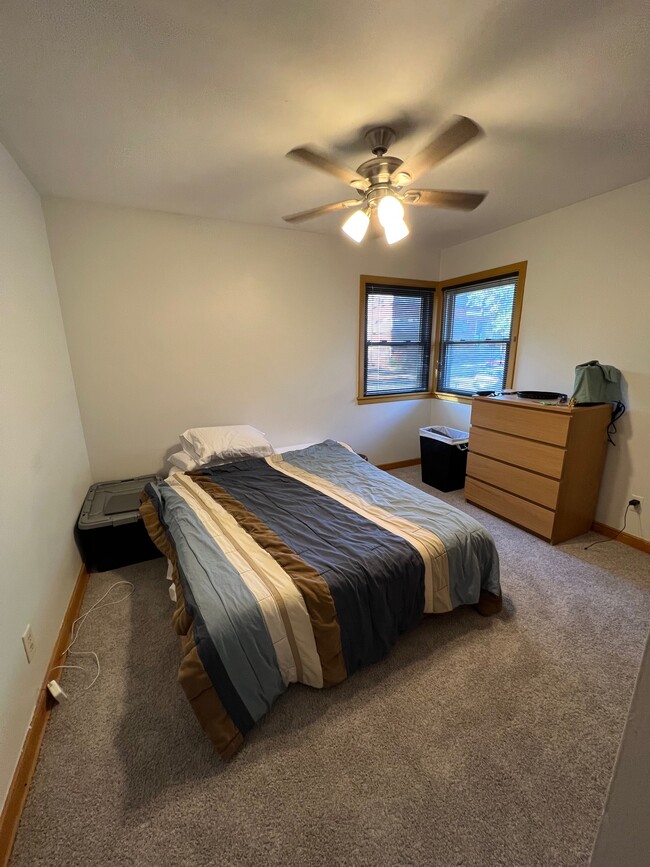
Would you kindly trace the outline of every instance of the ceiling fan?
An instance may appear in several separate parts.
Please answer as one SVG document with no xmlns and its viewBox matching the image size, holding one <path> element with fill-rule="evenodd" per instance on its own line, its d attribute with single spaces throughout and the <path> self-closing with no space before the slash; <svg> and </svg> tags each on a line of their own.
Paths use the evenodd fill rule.
<svg viewBox="0 0 650 867">
<path fill-rule="evenodd" d="M 393 244 L 408 235 L 409 230 L 404 220 L 404 205 L 410 205 L 467 210 L 474 210 L 483 200 L 488 193 L 421 189 L 414 189 L 409 186 L 421 175 L 482 133 L 481 128 L 468 117 L 458 116 L 420 152 L 405 161 L 386 153 L 397 136 L 391 127 L 375 127 L 366 133 L 365 138 L 374 156 L 360 165 L 355 171 L 334 161 L 324 153 L 311 147 L 299 147 L 291 150 L 286 156 L 317 168 L 347 183 L 356 190 L 358 198 L 339 201 L 283 217 L 286 222 L 297 223 L 332 212 L 355 209 L 342 227 L 343 231 L 357 243 L 361 242 L 370 228 L 371 237 L 378 237 L 383 232 L 388 243 Z"/>
</svg>

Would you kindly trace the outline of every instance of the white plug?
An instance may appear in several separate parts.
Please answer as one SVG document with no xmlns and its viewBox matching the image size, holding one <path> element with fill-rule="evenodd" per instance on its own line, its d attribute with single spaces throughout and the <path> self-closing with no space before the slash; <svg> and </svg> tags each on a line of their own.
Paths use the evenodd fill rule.
<svg viewBox="0 0 650 867">
<path fill-rule="evenodd" d="M 63 701 L 67 701 L 68 697 L 64 690 L 60 686 L 56 680 L 52 680 L 47 683 L 47 688 L 51 696 L 59 703 Z"/>
</svg>

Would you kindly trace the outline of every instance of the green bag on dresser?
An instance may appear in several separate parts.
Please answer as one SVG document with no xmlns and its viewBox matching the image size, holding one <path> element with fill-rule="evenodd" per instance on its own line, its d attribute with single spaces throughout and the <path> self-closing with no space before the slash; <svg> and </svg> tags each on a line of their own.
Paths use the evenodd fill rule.
<svg viewBox="0 0 650 867">
<path fill-rule="evenodd" d="M 600 403 L 612 403 L 612 421 L 608 430 L 608 440 L 612 444 L 611 434 L 616 432 L 615 422 L 624 414 L 626 408 L 622 401 L 621 378 L 621 371 L 610 365 L 601 365 L 599 361 L 594 360 L 575 366 L 575 376 L 574 391 L 571 401 L 576 405 L 580 405 Z"/>
<path fill-rule="evenodd" d="M 621 401 L 622 396 L 621 387 L 621 374 L 620 370 L 610 365 L 601 365 L 598 361 L 594 360 L 576 366 L 573 398 L 577 404 L 592 403 L 608 403 L 616 404 Z"/>
</svg>

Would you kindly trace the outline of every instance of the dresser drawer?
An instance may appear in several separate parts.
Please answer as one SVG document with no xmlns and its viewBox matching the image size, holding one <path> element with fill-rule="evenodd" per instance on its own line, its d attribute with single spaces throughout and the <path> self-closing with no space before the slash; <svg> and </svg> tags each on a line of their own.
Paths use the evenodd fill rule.
<svg viewBox="0 0 650 867">
<path fill-rule="evenodd" d="M 571 415 L 561 412 L 535 408 L 528 406 L 513 406 L 502 403 L 479 400 L 473 401 L 471 423 L 481 427 L 560 446 L 566 446 Z"/>
<path fill-rule="evenodd" d="M 561 478 L 566 451 L 559 447 L 485 429 L 472 425 L 470 433 L 469 446 L 470 452 L 503 461 L 513 465 L 559 479 Z"/>
<path fill-rule="evenodd" d="M 557 503 L 559 487 L 559 481 L 477 454 L 469 453 L 467 467 L 467 475 L 496 487 L 500 488 L 550 509 L 555 509 Z"/>
<path fill-rule="evenodd" d="M 466 500 L 490 511 L 547 539 L 551 538 L 553 525 L 555 516 L 554 512 L 509 493 L 505 492 L 472 478 L 466 478 L 465 495 Z"/>
</svg>

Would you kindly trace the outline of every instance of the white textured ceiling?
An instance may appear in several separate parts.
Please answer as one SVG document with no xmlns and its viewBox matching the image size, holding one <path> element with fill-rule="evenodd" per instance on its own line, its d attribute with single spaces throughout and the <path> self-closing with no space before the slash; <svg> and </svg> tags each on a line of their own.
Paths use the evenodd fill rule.
<svg viewBox="0 0 650 867">
<path fill-rule="evenodd" d="M 277 226 L 285 214 L 348 197 L 349 189 L 336 180 L 284 158 L 287 149 L 314 142 L 354 167 L 370 156 L 360 136 L 363 127 L 389 121 L 403 135 L 390 151 L 403 158 L 422 146 L 452 114 L 466 114 L 484 127 L 486 135 L 417 181 L 419 187 L 489 190 L 488 199 L 472 214 L 411 208 L 407 217 L 418 233 L 438 244 L 456 243 L 646 177 L 650 173 L 648 8 L 645 0 L 403 0 L 399 3 L 357 0 L 0 0 L 0 137 L 41 193 Z M 289 230 L 337 232 L 342 216 L 333 214 Z"/>
</svg>

